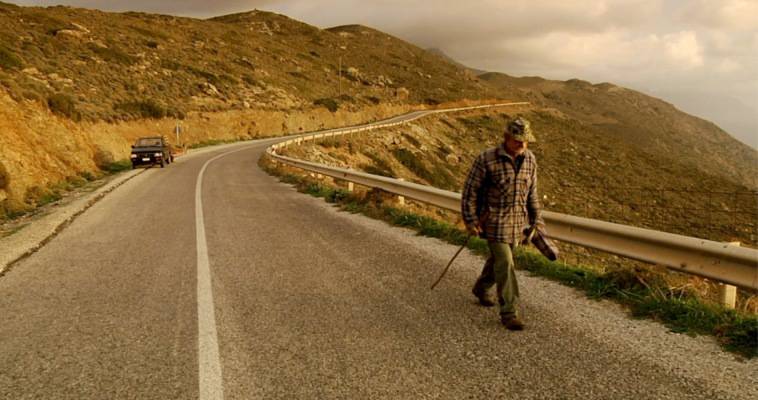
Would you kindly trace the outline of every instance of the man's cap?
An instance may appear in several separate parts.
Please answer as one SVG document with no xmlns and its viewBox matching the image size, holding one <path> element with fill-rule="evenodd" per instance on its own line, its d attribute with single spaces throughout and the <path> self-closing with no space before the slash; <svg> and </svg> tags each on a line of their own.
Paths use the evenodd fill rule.
<svg viewBox="0 0 758 400">
<path fill-rule="evenodd" d="M 529 121 L 522 117 L 519 117 L 509 123 L 507 127 L 507 133 L 514 139 L 518 141 L 525 142 L 536 142 L 536 138 L 533 134 L 530 123 Z"/>
</svg>

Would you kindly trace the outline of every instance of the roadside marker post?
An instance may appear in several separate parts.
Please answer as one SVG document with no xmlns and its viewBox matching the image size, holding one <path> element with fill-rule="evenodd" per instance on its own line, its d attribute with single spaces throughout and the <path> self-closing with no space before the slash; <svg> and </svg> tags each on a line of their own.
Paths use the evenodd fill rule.
<svg viewBox="0 0 758 400">
<path fill-rule="evenodd" d="M 718 284 L 719 296 L 719 303 L 725 307 L 733 310 L 736 306 L 737 290 L 736 286 L 720 283 Z M 740 247 L 741 242 L 729 242 L 729 245 Z"/>
<path fill-rule="evenodd" d="M 405 196 L 399 195 L 397 197 L 397 201 L 398 205 L 403 206 L 405 205 Z M 404 179 L 400 178 L 396 178 L 400 181 L 404 181 Z"/>
</svg>

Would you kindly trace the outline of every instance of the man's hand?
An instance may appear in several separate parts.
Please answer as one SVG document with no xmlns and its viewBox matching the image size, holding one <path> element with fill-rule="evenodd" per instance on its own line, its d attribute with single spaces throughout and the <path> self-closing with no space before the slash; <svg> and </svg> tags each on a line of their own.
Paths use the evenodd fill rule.
<svg viewBox="0 0 758 400">
<path fill-rule="evenodd" d="M 472 224 L 466 226 L 466 229 L 469 235 L 474 236 L 479 236 L 481 232 L 480 226 Z"/>
<path fill-rule="evenodd" d="M 520 244 L 524 246 L 529 245 L 531 242 L 532 238 L 535 234 L 537 229 L 537 225 L 532 225 L 526 228 L 525 228 L 523 232 L 523 236 Z"/>
</svg>

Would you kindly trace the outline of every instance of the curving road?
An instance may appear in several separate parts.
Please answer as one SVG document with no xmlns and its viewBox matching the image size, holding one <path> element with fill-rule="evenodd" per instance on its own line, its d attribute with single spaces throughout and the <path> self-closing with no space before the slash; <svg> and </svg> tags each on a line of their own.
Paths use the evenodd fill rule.
<svg viewBox="0 0 758 400">
<path fill-rule="evenodd" d="M 0 280 L 0 399 L 321 399 L 435 399 L 548 398 L 753 399 L 758 397 L 758 363 L 741 361 L 720 350 L 709 338 L 694 338 L 671 333 L 657 323 L 631 320 L 616 305 L 588 300 L 572 290 L 539 278 L 520 274 L 527 331 L 511 333 L 500 327 L 495 310 L 477 307 L 469 291 L 482 261 L 465 252 L 434 293 L 427 289 L 456 248 L 359 216 L 340 212 L 320 200 L 300 194 L 258 169 L 257 160 L 271 140 L 224 147 L 187 157 L 164 169 L 152 169 L 134 178 L 95 205 L 38 252 L 20 262 Z"/>
</svg>

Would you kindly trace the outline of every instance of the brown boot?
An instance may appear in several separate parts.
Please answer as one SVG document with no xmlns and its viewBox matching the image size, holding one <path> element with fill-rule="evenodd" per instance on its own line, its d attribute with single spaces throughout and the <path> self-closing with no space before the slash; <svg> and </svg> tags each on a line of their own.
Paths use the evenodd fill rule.
<svg viewBox="0 0 758 400">
<path fill-rule="evenodd" d="M 477 297 L 479 304 L 485 307 L 492 307 L 496 304 L 495 303 L 492 299 L 487 293 L 486 291 L 478 291 L 476 287 L 476 286 L 472 289 L 472 293 L 473 293 L 475 297 Z"/>
<path fill-rule="evenodd" d="M 509 330 L 515 331 L 519 331 L 524 329 L 524 325 L 522 321 L 515 315 L 510 314 L 501 316 L 501 321 L 505 328 Z"/>
</svg>

